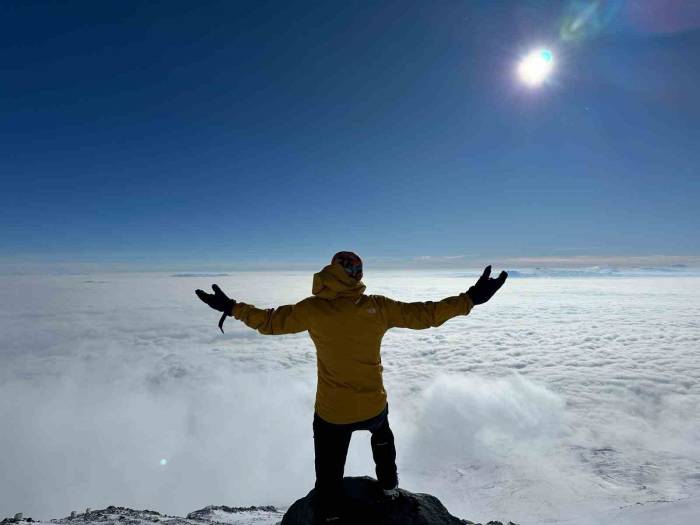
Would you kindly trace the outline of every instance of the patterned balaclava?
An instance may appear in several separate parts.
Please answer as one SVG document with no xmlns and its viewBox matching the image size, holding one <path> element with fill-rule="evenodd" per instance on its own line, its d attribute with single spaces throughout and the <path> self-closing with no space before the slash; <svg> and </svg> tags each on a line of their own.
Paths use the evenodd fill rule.
<svg viewBox="0 0 700 525">
<path fill-rule="evenodd" d="M 331 264 L 339 263 L 342 266 L 347 274 L 358 281 L 362 280 L 363 272 L 362 261 L 359 256 L 352 252 L 346 251 L 342 251 L 335 254 L 332 259 Z"/>
</svg>

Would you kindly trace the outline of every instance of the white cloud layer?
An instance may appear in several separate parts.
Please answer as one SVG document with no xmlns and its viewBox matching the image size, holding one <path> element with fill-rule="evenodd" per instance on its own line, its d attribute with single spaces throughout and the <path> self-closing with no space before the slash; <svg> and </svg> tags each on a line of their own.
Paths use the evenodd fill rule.
<svg viewBox="0 0 700 525">
<path fill-rule="evenodd" d="M 192 290 L 217 282 L 234 297 L 265 307 L 294 302 L 310 293 L 311 275 L 297 272 L 242 272 L 223 275 L 122 274 L 0 277 L 0 472 L 0 511 L 6 515 L 20 511 L 37 518 L 56 517 L 88 506 L 96 508 L 114 504 L 181 514 L 210 504 L 286 506 L 307 492 L 313 485 L 313 448 L 311 428 L 315 382 L 315 353 L 305 334 L 265 338 L 231 319 L 223 336 L 216 328 L 217 315 L 197 300 Z M 402 486 L 438 495 L 452 513 L 474 520 L 505 519 L 526 523 L 601 523 L 618 508 L 642 502 L 651 510 L 661 501 L 686 500 L 685 508 L 700 488 L 700 423 L 696 414 L 700 399 L 700 279 L 696 277 L 619 277 L 608 279 L 545 277 L 541 279 L 511 279 L 494 301 L 437 329 L 423 331 L 393 330 L 385 336 L 383 356 Z M 367 291 L 405 300 L 437 299 L 465 290 L 474 278 L 446 271 L 381 272 L 366 275 Z M 345 470 L 350 475 L 373 473 L 368 434 L 355 434 Z"/>
</svg>

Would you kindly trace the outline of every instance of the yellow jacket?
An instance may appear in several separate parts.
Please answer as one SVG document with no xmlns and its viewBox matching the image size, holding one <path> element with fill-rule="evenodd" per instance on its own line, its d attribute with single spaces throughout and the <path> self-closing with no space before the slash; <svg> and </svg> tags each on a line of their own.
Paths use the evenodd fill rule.
<svg viewBox="0 0 700 525">
<path fill-rule="evenodd" d="M 385 407 L 387 400 L 383 384 L 380 351 L 381 340 L 387 330 L 394 327 L 421 329 L 439 326 L 456 315 L 467 315 L 474 305 L 466 293 L 446 298 L 438 302 L 431 301 L 407 303 L 396 301 L 380 295 L 364 295 L 365 285 L 346 274 L 340 264 L 330 264 L 314 275 L 312 291 L 313 295 L 295 304 L 266 309 L 262 309 L 237 301 L 232 312 L 234 317 L 262 334 L 271 335 L 295 333 L 307 330 L 317 349 L 317 388 L 315 410 L 321 418 L 331 423 L 342 424 L 366 420 L 379 414 Z"/>
</svg>

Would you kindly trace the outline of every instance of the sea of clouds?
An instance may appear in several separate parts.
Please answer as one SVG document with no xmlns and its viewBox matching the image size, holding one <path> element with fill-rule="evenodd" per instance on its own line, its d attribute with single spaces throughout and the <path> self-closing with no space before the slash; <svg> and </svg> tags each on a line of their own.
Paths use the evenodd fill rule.
<svg viewBox="0 0 700 525">
<path fill-rule="evenodd" d="M 263 307 L 296 302 L 310 293 L 310 272 L 141 273 L 0 276 L 0 514 L 19 512 L 38 518 L 65 516 L 72 510 L 118 505 L 182 514 L 210 504 L 287 506 L 314 486 L 312 420 L 315 383 L 315 351 L 307 335 L 262 336 L 230 318 L 222 335 L 215 326 L 219 316 L 197 300 L 193 291 L 216 282 L 233 297 Z M 700 505 L 700 277 L 685 270 L 558 274 L 526 269 L 514 275 L 493 301 L 434 330 L 392 330 L 385 335 L 382 353 L 402 487 L 438 496 L 453 514 L 473 520 L 508 519 L 524 524 L 551 524 L 643 523 L 641 516 L 698 516 Z M 478 272 L 383 270 L 366 274 L 367 291 L 407 301 L 439 299 L 466 290 Z M 373 474 L 368 433 L 354 435 L 346 468 L 347 475 Z"/>
</svg>

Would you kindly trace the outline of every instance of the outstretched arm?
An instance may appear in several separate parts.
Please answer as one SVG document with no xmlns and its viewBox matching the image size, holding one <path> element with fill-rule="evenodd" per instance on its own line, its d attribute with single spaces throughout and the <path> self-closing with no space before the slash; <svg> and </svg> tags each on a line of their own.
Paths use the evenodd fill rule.
<svg viewBox="0 0 700 525">
<path fill-rule="evenodd" d="M 235 318 L 243 322 L 250 327 L 265 335 L 275 335 L 296 333 L 301 332 L 307 329 L 303 312 L 303 306 L 299 303 L 295 305 L 286 305 L 268 309 L 260 309 L 242 302 L 237 302 L 232 309 L 232 313 Z"/>
<path fill-rule="evenodd" d="M 397 327 L 401 328 L 422 329 L 439 326 L 448 320 L 458 315 L 467 315 L 474 305 L 465 292 L 457 296 L 449 297 L 437 302 L 430 301 L 422 302 L 402 302 L 381 296 L 376 296 L 377 303 L 386 320 L 388 328 Z"/>
<path fill-rule="evenodd" d="M 416 329 L 422 329 L 439 326 L 448 320 L 458 315 L 467 315 L 475 305 L 482 304 L 488 301 L 504 283 L 507 277 L 507 272 L 501 272 L 498 278 L 490 278 L 491 267 L 489 264 L 485 269 L 481 277 L 467 292 L 435 302 L 430 301 L 406 303 L 397 301 L 377 295 L 377 301 L 387 321 L 388 327 L 400 327 Z"/>
<path fill-rule="evenodd" d="M 223 333 L 223 323 L 227 316 L 232 316 L 261 333 L 267 335 L 273 335 L 295 333 L 307 330 L 302 302 L 295 305 L 287 305 L 269 309 L 260 309 L 248 304 L 231 299 L 222 291 L 218 285 L 212 284 L 213 294 L 209 294 L 199 289 L 194 292 L 204 302 L 212 308 L 223 313 L 219 322 L 219 327 Z"/>
</svg>

